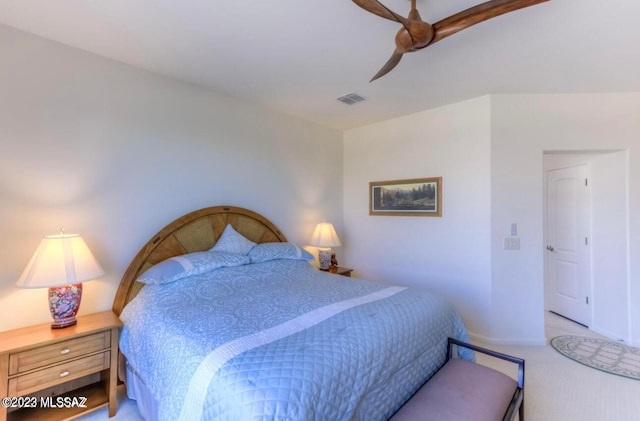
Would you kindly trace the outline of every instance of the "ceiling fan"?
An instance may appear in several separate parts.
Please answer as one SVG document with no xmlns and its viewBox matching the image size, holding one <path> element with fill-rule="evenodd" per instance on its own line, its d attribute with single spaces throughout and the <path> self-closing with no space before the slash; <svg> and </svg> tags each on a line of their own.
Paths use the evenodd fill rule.
<svg viewBox="0 0 640 421">
<path fill-rule="evenodd" d="M 422 20 L 416 6 L 416 0 L 411 0 L 411 10 L 406 18 L 392 11 L 376 0 L 353 0 L 357 5 L 366 10 L 381 17 L 400 23 L 403 27 L 397 32 L 395 39 L 396 47 L 391 57 L 371 80 L 375 80 L 383 76 L 393 69 L 400 61 L 403 54 L 420 50 L 462 30 L 479 23 L 506 13 L 545 2 L 550 0 L 491 0 L 464 10 L 435 23 L 430 24 Z"/>
</svg>

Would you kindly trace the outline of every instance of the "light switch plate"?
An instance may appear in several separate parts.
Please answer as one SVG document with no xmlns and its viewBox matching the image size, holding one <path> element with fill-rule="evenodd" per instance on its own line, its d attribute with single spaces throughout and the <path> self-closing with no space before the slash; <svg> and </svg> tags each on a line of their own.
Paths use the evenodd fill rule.
<svg viewBox="0 0 640 421">
<path fill-rule="evenodd" d="M 520 250 L 520 237 L 505 237 L 504 240 L 504 250 Z"/>
</svg>

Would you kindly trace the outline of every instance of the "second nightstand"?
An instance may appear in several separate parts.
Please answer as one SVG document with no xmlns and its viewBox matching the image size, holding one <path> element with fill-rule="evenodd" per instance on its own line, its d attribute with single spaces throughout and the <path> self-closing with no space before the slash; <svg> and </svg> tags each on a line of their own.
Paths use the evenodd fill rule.
<svg viewBox="0 0 640 421">
<path fill-rule="evenodd" d="M 334 267 L 330 267 L 329 272 L 334 274 L 343 275 L 341 276 L 351 277 L 351 273 L 353 269 L 343 267 L 335 266 Z"/>
</svg>

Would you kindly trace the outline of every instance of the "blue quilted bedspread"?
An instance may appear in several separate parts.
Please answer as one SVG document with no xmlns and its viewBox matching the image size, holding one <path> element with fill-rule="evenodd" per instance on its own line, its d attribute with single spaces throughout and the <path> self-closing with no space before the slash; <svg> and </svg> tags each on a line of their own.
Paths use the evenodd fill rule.
<svg viewBox="0 0 640 421">
<path fill-rule="evenodd" d="M 147 285 L 120 315 L 124 323 L 119 345 L 132 368 L 145 383 L 157 402 L 159 420 L 385 420 L 444 363 L 447 336 L 468 340 L 462 320 L 452 306 L 435 296 L 422 291 L 385 285 L 321 272 L 303 261 L 276 260 L 268 262 L 221 269 L 162 285 Z"/>
</svg>

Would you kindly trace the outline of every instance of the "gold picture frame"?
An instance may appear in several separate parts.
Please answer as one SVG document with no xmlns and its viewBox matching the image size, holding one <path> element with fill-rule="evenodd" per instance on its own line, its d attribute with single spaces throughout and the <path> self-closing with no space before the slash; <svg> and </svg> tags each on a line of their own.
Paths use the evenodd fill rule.
<svg viewBox="0 0 640 421">
<path fill-rule="evenodd" d="M 369 215 L 398 216 L 417 216 L 442 217 L 442 177 L 432 177 L 428 178 L 422 178 L 369 182 Z"/>
</svg>

